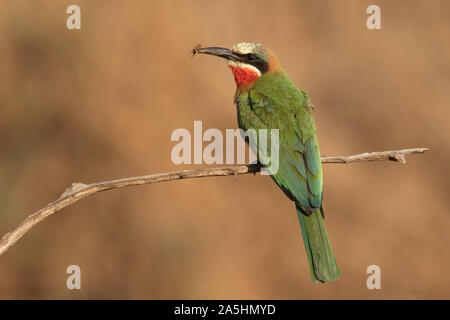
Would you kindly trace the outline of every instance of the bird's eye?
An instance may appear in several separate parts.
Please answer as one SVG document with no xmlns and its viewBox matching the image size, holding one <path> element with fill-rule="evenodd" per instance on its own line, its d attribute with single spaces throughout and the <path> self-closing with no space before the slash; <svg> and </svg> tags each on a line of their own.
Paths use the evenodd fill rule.
<svg viewBox="0 0 450 320">
<path fill-rule="evenodd" d="M 250 53 L 251 54 L 247 54 L 247 59 L 250 61 L 255 60 L 256 56 L 254 54 Z"/>
</svg>

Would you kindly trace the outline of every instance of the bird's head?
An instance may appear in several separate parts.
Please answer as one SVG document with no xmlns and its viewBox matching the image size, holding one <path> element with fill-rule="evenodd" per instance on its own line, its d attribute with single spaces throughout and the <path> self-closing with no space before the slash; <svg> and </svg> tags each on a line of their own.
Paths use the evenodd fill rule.
<svg viewBox="0 0 450 320">
<path fill-rule="evenodd" d="M 235 45 L 230 49 L 218 47 L 209 47 L 193 49 L 193 54 L 207 54 L 217 56 L 226 59 L 233 73 L 238 88 L 241 89 L 250 87 L 262 76 L 267 73 L 279 70 L 280 67 L 277 59 L 273 52 L 259 44 L 249 43 L 240 43 Z"/>
</svg>

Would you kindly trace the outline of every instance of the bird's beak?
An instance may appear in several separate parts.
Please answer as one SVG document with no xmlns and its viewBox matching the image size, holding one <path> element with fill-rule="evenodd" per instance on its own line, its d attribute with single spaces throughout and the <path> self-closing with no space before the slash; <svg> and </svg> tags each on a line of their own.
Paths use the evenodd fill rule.
<svg viewBox="0 0 450 320">
<path fill-rule="evenodd" d="M 226 59 L 235 61 L 240 57 L 235 54 L 229 49 L 220 47 L 205 47 L 207 48 L 202 48 L 196 49 L 196 53 L 203 54 L 207 54 L 217 56 Z"/>
</svg>

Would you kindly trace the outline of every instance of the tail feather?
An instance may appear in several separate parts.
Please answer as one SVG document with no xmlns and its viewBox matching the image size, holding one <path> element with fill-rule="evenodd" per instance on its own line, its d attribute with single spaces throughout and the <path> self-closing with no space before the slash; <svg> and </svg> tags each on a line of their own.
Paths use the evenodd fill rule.
<svg viewBox="0 0 450 320">
<path fill-rule="evenodd" d="M 335 258 L 325 227 L 320 208 L 318 209 L 308 216 L 304 213 L 303 209 L 296 204 L 296 207 L 308 260 L 310 269 L 311 279 L 315 282 L 330 282 L 341 276 Z"/>
</svg>

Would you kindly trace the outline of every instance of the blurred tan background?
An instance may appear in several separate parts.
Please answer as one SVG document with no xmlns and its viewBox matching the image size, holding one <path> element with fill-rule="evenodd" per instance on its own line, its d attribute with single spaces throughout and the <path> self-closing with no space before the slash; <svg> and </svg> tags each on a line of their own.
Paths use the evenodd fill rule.
<svg viewBox="0 0 450 320">
<path fill-rule="evenodd" d="M 371 31 L 366 28 L 366 8 L 375 1 L 132 1 L 51 1 L 1 0 L 0 11 L 0 235 L 9 231 L 30 214 L 54 200 L 73 182 L 87 183 L 123 177 L 193 168 L 189 165 L 175 166 L 170 159 L 172 130 L 179 128 L 193 129 L 193 120 L 203 120 L 203 128 L 236 128 L 237 122 L 233 99 L 235 83 L 223 60 L 202 56 L 189 58 L 188 50 L 198 43 L 227 47 L 242 41 L 259 42 L 274 50 L 293 81 L 309 93 L 316 108 L 315 117 L 323 155 L 340 155 L 415 147 L 430 147 L 426 155 L 409 157 L 406 166 L 388 162 L 324 166 L 326 225 L 343 276 L 333 284 L 317 285 L 310 282 L 307 262 L 294 206 L 267 176 L 222 177 L 165 183 L 105 192 L 81 201 L 49 218 L 26 234 L 16 245 L 0 257 L 0 298 L 71 298 L 256 299 L 335 299 L 360 298 L 365 299 L 450 298 L 449 132 L 450 68 L 450 1 L 376 1 L 381 7 L 382 30 Z M 78 3 L 82 11 L 82 30 L 70 32 L 66 27 L 66 6 Z M 66 267 L 74 263 L 82 267 L 82 291 L 66 290 Z M 374 263 L 382 269 L 382 290 L 366 289 L 366 268 Z"/>
</svg>

